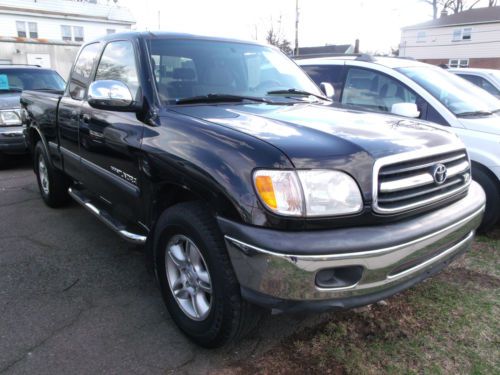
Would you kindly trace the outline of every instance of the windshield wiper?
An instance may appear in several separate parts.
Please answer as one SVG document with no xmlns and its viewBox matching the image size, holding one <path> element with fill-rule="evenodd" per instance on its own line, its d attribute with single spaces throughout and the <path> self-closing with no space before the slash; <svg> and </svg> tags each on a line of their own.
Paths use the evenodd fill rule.
<svg viewBox="0 0 500 375">
<path fill-rule="evenodd" d="M 22 89 L 16 88 L 10 88 L 8 89 L 0 89 L 0 93 L 5 92 L 22 92 Z"/>
<path fill-rule="evenodd" d="M 266 100 L 265 98 L 227 94 L 210 93 L 210 94 L 177 99 L 175 104 L 185 104 L 208 103 L 233 102 L 238 102 L 249 101 L 266 103 L 275 104 L 274 102 Z"/>
<path fill-rule="evenodd" d="M 287 94 L 305 96 L 313 96 L 323 100 L 327 100 L 330 101 L 330 99 L 324 96 L 316 94 L 306 91 L 293 88 L 289 88 L 291 89 L 277 90 L 267 92 L 268 95 L 285 95 Z"/>
<path fill-rule="evenodd" d="M 480 110 L 478 111 L 474 111 L 462 112 L 455 115 L 458 117 L 472 117 L 489 116 L 493 114 L 493 112 Z"/>
</svg>

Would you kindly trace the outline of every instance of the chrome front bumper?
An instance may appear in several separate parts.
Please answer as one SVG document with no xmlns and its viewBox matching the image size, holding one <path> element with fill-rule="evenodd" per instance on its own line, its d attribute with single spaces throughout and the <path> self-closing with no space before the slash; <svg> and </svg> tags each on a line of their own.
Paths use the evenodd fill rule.
<svg viewBox="0 0 500 375">
<path fill-rule="evenodd" d="M 321 244 L 310 241 L 304 243 L 303 238 L 305 232 L 275 232 L 270 234 L 268 229 L 263 235 L 267 240 L 257 239 L 258 246 L 252 243 L 248 234 L 241 227 L 237 230 L 226 222 L 219 220 L 234 269 L 242 288 L 260 295 L 281 300 L 305 301 L 320 301 L 336 299 L 356 298 L 392 289 L 398 291 L 397 285 L 407 285 L 409 280 L 421 280 L 417 276 L 423 275 L 437 264 L 446 263 L 457 254 L 466 250 L 472 242 L 475 230 L 480 224 L 484 210 L 485 197 L 481 188 L 473 181 L 467 196 L 461 200 L 439 210 L 416 218 L 378 227 L 342 229 L 333 230 L 319 234 L 322 239 Z M 360 265 L 363 271 L 358 281 L 351 285 L 343 287 L 319 287 L 316 278 L 318 271 L 327 269 Z M 283 252 L 279 242 L 292 243 L 294 237 L 298 245 L 308 249 L 300 254 Z M 325 246 L 331 246 L 332 252 L 325 254 L 323 253 Z M 322 249 L 321 254 L 314 254 L 314 247 Z M 337 245 L 345 243 L 345 252 Z M 380 246 L 385 238 L 388 246 Z M 252 229 L 252 233 L 259 233 L 258 230 Z M 399 243 L 392 243 L 395 237 Z M 261 246 L 267 241 L 268 247 Z"/>
</svg>

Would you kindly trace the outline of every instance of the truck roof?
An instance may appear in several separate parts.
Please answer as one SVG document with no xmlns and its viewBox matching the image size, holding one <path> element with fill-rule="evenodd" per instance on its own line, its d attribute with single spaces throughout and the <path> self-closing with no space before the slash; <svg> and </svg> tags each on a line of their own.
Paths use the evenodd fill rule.
<svg viewBox="0 0 500 375">
<path fill-rule="evenodd" d="M 182 39 L 191 40 L 195 39 L 200 40 L 208 40 L 226 42 L 232 42 L 268 46 L 270 45 L 251 40 L 238 39 L 203 35 L 199 35 L 186 33 L 182 33 L 158 31 L 134 31 L 130 32 L 110 34 L 85 44 L 89 44 L 98 41 L 106 41 L 115 40 L 120 38 L 129 39 L 137 38 L 150 39 Z"/>
</svg>

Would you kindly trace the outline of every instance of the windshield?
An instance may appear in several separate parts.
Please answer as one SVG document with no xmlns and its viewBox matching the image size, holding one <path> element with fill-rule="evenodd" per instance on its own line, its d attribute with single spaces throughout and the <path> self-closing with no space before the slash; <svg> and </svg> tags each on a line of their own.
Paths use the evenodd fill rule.
<svg viewBox="0 0 500 375">
<path fill-rule="evenodd" d="M 429 92 L 452 112 L 456 115 L 475 113 L 490 113 L 500 109 L 500 101 L 493 96 L 469 82 L 441 68 L 424 66 L 420 67 L 398 68 L 397 70 L 401 72 L 416 82 Z"/>
<path fill-rule="evenodd" d="M 273 91 L 293 89 L 309 92 L 314 95 L 323 96 L 322 92 L 298 66 L 279 51 L 271 47 L 234 42 L 206 40 L 190 40 L 156 39 L 150 41 L 150 48 L 151 60 L 157 88 L 162 100 L 168 103 L 182 102 L 183 99 L 214 94 L 225 94 L 249 97 L 274 97 L 278 94 L 268 94 Z M 298 93 L 281 93 L 286 96 L 300 95 Z"/>
<path fill-rule="evenodd" d="M 65 87 L 65 82 L 59 75 L 57 72 L 49 70 L 20 68 L 20 69 L 11 68 L 7 69 L 2 69 L 0 66 L 0 91 L 44 90 L 53 90 L 62 91 Z"/>
<path fill-rule="evenodd" d="M 500 71 L 496 71 L 492 70 L 487 73 L 490 74 L 493 78 L 494 76 L 494 78 L 499 85 L 500 85 Z"/>
</svg>

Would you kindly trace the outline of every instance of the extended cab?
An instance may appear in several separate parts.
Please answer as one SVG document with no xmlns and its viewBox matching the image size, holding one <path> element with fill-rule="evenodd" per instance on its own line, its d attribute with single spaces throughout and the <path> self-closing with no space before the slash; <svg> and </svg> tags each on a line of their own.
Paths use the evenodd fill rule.
<svg viewBox="0 0 500 375">
<path fill-rule="evenodd" d="M 24 91 L 22 95 L 23 115 L 34 157 L 34 167 L 43 200 L 51 207 L 62 206 L 71 196 L 127 241 L 144 244 L 172 319 L 194 341 L 208 347 L 219 346 L 245 333 L 257 320 L 262 307 L 277 312 L 340 309 L 369 304 L 403 290 L 439 271 L 469 247 L 484 212 L 485 195 L 477 183 L 471 181 L 469 156 L 456 135 L 427 123 L 385 115 L 334 109 L 319 88 L 297 66 L 274 47 L 248 42 L 165 33 L 115 34 L 83 46 L 74 64 L 66 90 L 59 94 Z"/>
</svg>

